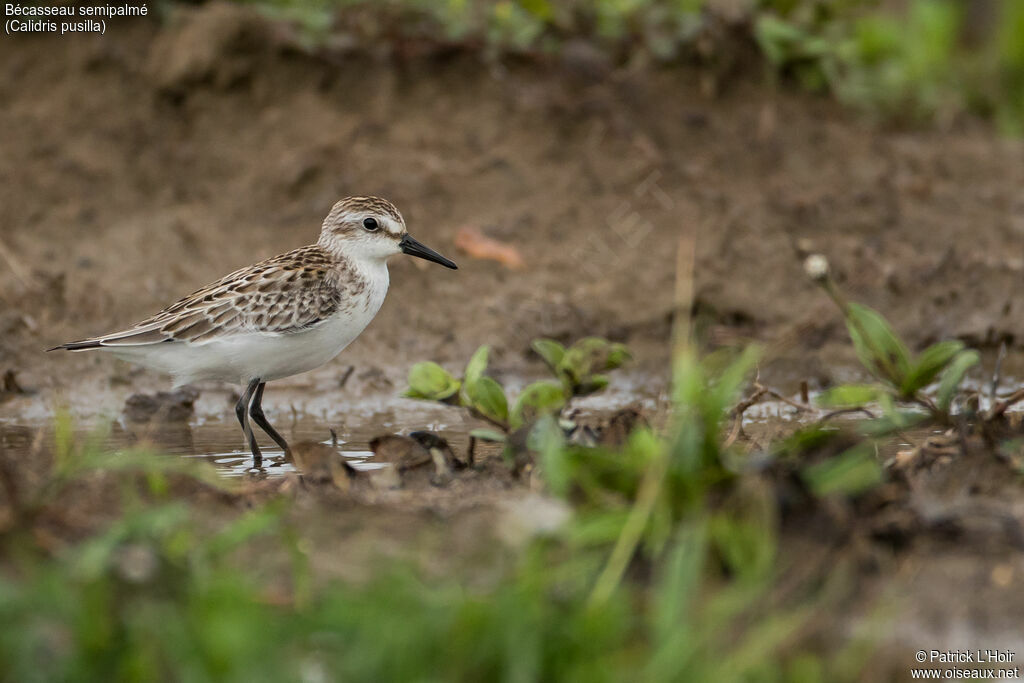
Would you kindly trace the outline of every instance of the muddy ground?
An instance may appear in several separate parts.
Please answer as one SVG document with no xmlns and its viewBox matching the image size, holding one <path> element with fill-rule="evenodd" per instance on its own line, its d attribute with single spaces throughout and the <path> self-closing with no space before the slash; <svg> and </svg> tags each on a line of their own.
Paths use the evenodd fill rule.
<svg viewBox="0 0 1024 683">
<path fill-rule="evenodd" d="M 273 420 L 293 408 L 330 424 L 388 412 L 399 427 L 434 421 L 463 424 L 462 418 L 397 399 L 410 363 L 432 358 L 456 370 L 480 343 L 492 344 L 494 372 L 514 386 L 542 371 L 527 347 L 534 337 L 606 336 L 629 344 L 638 356 L 610 403 L 654 402 L 664 387 L 678 242 L 696 240 L 695 311 L 710 344 L 758 340 L 771 349 L 761 377 L 789 392 L 803 379 L 816 389 L 855 376 L 854 357 L 833 307 L 801 272 L 797 250 L 823 251 L 848 294 L 882 311 L 915 346 L 954 336 L 989 351 L 1005 340 L 1016 368 L 1024 350 L 1024 144 L 1000 138 L 983 122 L 960 121 L 948 130 L 891 130 L 862 121 L 828 101 L 777 89 L 761 81 L 759 67 L 722 75 L 712 98 L 695 69 L 613 71 L 595 57 L 486 63 L 477 56 L 450 50 L 409 57 L 370 50 L 305 52 L 281 29 L 240 8 L 216 4 L 178 10 L 168 22 L 137 20 L 113 24 L 105 37 L 14 37 L 0 42 L 0 371 L 13 370 L 24 393 L 5 392 L 0 420 L 37 425 L 64 401 L 81 421 L 117 413 L 129 393 L 166 388 L 166 380 L 98 355 L 45 355 L 48 346 L 128 325 L 238 266 L 314 241 L 323 217 L 338 197 L 377 193 L 395 201 L 416 237 L 460 262 L 457 273 L 405 258 L 394 260 L 389 298 L 370 328 L 333 364 L 269 388 L 266 404 Z M 995 536 L 971 544 L 930 538 L 868 571 L 870 596 L 900 594 L 909 606 L 898 620 L 892 661 L 908 665 L 918 647 L 1009 647 L 1024 656 L 1018 625 L 1024 569 L 1019 546 Z M 454 236 L 468 226 L 516 246 L 527 264 L 516 270 L 457 251 Z M 230 390 L 204 386 L 198 416 L 230 423 Z M 1020 521 L 1024 498 L 1015 486 L 1004 494 L 999 513 Z M 967 477 L 983 490 L 1007 471 L 978 466 Z M 528 484 L 501 480 L 512 500 L 529 494 Z"/>
</svg>

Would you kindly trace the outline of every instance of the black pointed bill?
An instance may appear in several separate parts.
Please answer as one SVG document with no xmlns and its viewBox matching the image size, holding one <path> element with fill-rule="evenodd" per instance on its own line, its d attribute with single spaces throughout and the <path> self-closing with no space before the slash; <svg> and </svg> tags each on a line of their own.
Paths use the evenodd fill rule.
<svg viewBox="0 0 1024 683">
<path fill-rule="evenodd" d="M 457 265 L 452 261 L 406 234 L 402 238 L 400 242 L 400 249 L 406 254 L 414 256 L 440 264 L 451 269 L 457 269 Z"/>
</svg>

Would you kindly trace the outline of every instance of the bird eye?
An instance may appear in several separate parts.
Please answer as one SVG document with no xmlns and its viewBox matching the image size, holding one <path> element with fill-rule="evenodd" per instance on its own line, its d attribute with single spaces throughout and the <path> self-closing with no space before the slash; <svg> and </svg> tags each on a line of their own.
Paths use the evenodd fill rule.
<svg viewBox="0 0 1024 683">
<path fill-rule="evenodd" d="M 363 220 L 363 227 L 368 231 L 374 231 L 378 230 L 380 226 L 378 222 L 374 217 L 368 217 Z"/>
</svg>

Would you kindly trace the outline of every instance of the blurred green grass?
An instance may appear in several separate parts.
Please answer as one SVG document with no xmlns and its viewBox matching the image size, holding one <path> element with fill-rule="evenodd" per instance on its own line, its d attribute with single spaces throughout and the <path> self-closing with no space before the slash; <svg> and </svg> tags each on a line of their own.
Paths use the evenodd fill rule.
<svg viewBox="0 0 1024 683">
<path fill-rule="evenodd" d="M 829 563 L 829 575 L 779 589 L 786 563 L 778 555 L 775 492 L 728 463 L 738 455 L 722 444 L 730 410 L 756 359 L 755 351 L 703 361 L 688 349 L 676 360 L 673 418 L 664 435 L 637 429 L 621 450 L 570 444 L 553 416 L 542 417 L 536 428 L 540 462 L 551 491 L 575 507 L 574 516 L 558 531 L 534 537 L 499 575 L 483 582 L 458 576 L 426 577 L 411 563 L 382 557 L 365 583 L 325 580 L 315 573 L 302 515 L 331 514 L 337 510 L 311 492 L 296 496 L 280 494 L 241 513 L 212 512 L 198 494 L 219 486 L 204 467 L 185 460 L 141 452 L 103 454 L 94 442 L 75 442 L 68 418 L 58 418 L 50 471 L 8 503 L 14 520 L 0 537 L 0 680 L 391 681 L 687 680 L 800 682 L 855 680 L 864 659 L 859 644 L 811 650 L 803 642 L 811 620 L 833 606 L 847 575 L 839 561 Z M 84 522 L 77 493 L 97 489 L 119 514 L 70 543 L 46 543 L 47 530 L 62 518 Z M 843 496 L 841 481 L 831 492 Z"/>
<path fill-rule="evenodd" d="M 364 581 L 342 580 L 317 563 L 315 520 L 346 514 L 348 525 L 388 512 L 378 495 L 363 500 L 352 494 L 353 481 L 278 479 L 279 486 L 230 484 L 199 461 L 138 450 L 106 453 L 101 435 L 77 440 L 69 415 L 58 415 L 51 440 L 36 439 L 31 453 L 10 453 L 0 437 L 0 675 L 2 681 L 563 681 L 686 681 L 806 683 L 860 681 L 875 642 L 850 637 L 851 620 L 870 620 L 875 607 L 857 588 L 859 557 L 839 519 L 895 503 L 891 489 L 870 500 L 886 483 L 873 434 L 897 435 L 906 421 L 896 402 L 919 404 L 915 416 L 945 424 L 965 372 L 978 355 L 957 342 L 941 342 L 913 358 L 880 313 L 847 302 L 820 263 L 807 269 L 839 306 L 862 362 L 880 383 L 838 387 L 825 402 L 879 400 L 884 415 L 860 424 L 861 434 L 814 422 L 765 451 L 752 451 L 732 438 L 743 412 L 736 404 L 761 356 L 755 347 L 699 354 L 684 321 L 676 324 L 669 409 L 658 430 L 639 420 L 616 444 L 575 440 L 562 411 L 569 399 L 605 383 L 594 381 L 629 358 L 627 348 L 592 337 L 567 347 L 545 339 L 532 345 L 564 383 L 565 400 L 533 413 L 525 440 L 506 439 L 508 468 L 529 459 L 543 490 L 571 511 L 565 523 L 540 526 L 492 569 L 426 573 L 414 554 L 361 553 Z M 417 396 L 444 402 L 465 387 L 467 407 L 501 426 L 509 415 L 503 387 L 487 375 L 487 346 L 473 354 L 460 381 L 435 364 L 421 364 L 409 374 Z M 935 406 L 916 392 L 944 371 L 950 399 Z M 789 514 L 788 533 L 802 539 L 797 555 L 780 551 L 782 517 Z M 334 526 L 328 554 L 356 550 Z M 798 517 L 830 533 L 802 538 Z M 476 531 L 468 555 L 488 547 Z M 480 389 L 493 384 L 502 400 Z M 452 536 L 456 514 L 444 523 Z"/>
<path fill-rule="evenodd" d="M 826 93 L 873 118 L 887 122 L 947 125 L 957 116 L 967 113 L 992 118 L 1006 134 L 1024 133 L 1024 4 L 1016 0 L 744 0 L 729 3 L 713 0 L 495 0 L 386 0 L 380 3 L 363 0 L 241 0 L 274 17 L 295 23 L 310 46 L 323 44 L 339 34 L 364 45 L 410 41 L 434 42 L 478 50 L 491 57 L 507 54 L 558 54 L 572 41 L 585 41 L 616 65 L 632 67 L 677 62 L 703 65 L 709 68 L 741 59 L 745 44 L 755 46 L 770 76 L 813 92 Z"/>
</svg>

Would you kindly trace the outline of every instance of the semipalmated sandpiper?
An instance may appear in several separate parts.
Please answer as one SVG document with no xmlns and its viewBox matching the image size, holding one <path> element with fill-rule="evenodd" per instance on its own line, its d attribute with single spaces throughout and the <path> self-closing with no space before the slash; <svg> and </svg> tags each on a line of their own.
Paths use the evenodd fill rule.
<svg viewBox="0 0 1024 683">
<path fill-rule="evenodd" d="M 336 203 L 324 221 L 318 242 L 242 268 L 174 303 L 157 314 L 126 330 L 53 347 L 70 351 L 105 350 L 119 357 L 172 375 L 177 385 L 208 379 L 238 383 L 246 387 L 235 409 L 257 468 L 263 459 L 248 417 L 261 427 L 282 449 L 289 450 L 286 440 L 270 425 L 260 406 L 266 382 L 313 370 L 335 357 L 363 331 L 381 307 L 390 283 L 386 259 L 400 252 L 429 260 L 455 270 L 456 264 L 409 236 L 402 214 L 389 201 L 375 197 L 349 197 Z"/>
</svg>

